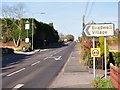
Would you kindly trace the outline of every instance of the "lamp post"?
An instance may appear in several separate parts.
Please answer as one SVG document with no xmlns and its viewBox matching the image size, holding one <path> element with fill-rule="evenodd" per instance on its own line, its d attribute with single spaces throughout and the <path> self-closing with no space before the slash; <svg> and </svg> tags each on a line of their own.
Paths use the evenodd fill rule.
<svg viewBox="0 0 120 90">
<path fill-rule="evenodd" d="M 33 12 L 32 15 L 32 51 L 34 48 L 33 44 L 34 42 L 34 23 Z M 41 14 L 45 14 L 43 11 L 42 13 L 38 13 Z"/>
<path fill-rule="evenodd" d="M 25 42 L 28 43 L 29 43 L 28 32 L 28 31 L 30 28 L 30 24 L 28 20 L 25 22 L 25 29 L 27 33 L 26 35 Z"/>
<path fill-rule="evenodd" d="M 34 26 L 33 28 L 34 24 L 34 21 L 32 17 L 32 51 L 34 49 L 33 46 L 33 36 L 34 34 L 33 35 L 34 31 Z"/>
</svg>

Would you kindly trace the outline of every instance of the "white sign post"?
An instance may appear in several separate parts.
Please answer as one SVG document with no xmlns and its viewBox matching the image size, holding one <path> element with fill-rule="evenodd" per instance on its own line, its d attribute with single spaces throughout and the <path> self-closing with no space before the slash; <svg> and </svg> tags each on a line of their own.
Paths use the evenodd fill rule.
<svg viewBox="0 0 120 90">
<path fill-rule="evenodd" d="M 94 79 L 96 76 L 95 65 L 96 65 L 95 62 L 95 57 L 93 57 L 93 67 Z M 95 48 L 95 38 L 93 36 L 93 48 Z"/>
<path fill-rule="evenodd" d="M 107 67 L 106 54 L 106 37 L 104 37 L 104 53 L 105 65 L 105 79 L 107 79 Z"/>
<path fill-rule="evenodd" d="M 110 23 L 100 23 L 96 24 L 87 24 L 84 29 L 84 31 L 86 35 L 86 36 L 91 37 L 93 37 L 93 49 L 95 46 L 94 37 L 97 37 L 104 36 L 104 52 L 105 66 L 105 80 L 107 77 L 107 68 L 106 55 L 106 36 L 113 36 L 114 34 L 114 24 Z M 94 78 L 96 76 L 95 73 L 95 57 L 93 57 L 93 66 Z"/>
</svg>

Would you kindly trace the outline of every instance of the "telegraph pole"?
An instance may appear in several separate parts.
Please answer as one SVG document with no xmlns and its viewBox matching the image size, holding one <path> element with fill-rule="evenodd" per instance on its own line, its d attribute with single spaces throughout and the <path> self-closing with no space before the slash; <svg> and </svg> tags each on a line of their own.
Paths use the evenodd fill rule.
<svg viewBox="0 0 120 90">
<path fill-rule="evenodd" d="M 83 15 L 83 26 L 82 24 L 83 29 L 82 33 L 83 37 L 85 36 L 84 32 L 85 22 L 85 15 Z"/>
<path fill-rule="evenodd" d="M 85 15 L 83 15 L 83 29 L 84 31 L 85 23 Z"/>
</svg>

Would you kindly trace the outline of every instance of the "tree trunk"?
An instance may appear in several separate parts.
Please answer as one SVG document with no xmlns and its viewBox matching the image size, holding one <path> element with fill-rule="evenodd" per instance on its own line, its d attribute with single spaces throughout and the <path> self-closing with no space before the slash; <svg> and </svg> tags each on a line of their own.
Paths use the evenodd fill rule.
<svg viewBox="0 0 120 90">
<path fill-rule="evenodd" d="M 14 46 L 17 47 L 17 45 L 15 39 L 13 37 Z"/>
<path fill-rule="evenodd" d="M 19 46 L 20 42 L 20 37 L 18 37 L 17 44 L 17 48 Z"/>
</svg>

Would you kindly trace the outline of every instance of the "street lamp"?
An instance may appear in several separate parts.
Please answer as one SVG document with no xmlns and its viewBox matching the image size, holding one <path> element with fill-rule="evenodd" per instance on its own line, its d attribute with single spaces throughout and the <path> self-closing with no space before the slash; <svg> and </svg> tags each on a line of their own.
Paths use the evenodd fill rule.
<svg viewBox="0 0 120 90">
<path fill-rule="evenodd" d="M 33 47 L 34 38 L 33 37 L 34 36 L 34 18 L 33 18 L 33 13 L 32 13 L 32 50 L 35 48 Z M 43 12 L 42 13 L 39 13 L 39 14 L 46 14 Z M 38 13 L 37 14 L 38 14 Z"/>
<path fill-rule="evenodd" d="M 34 21 L 32 17 L 32 51 L 34 49 L 33 46 L 33 39 L 34 27 L 33 28 L 34 24 Z"/>
<path fill-rule="evenodd" d="M 28 32 L 28 31 L 30 28 L 30 24 L 28 20 L 25 22 L 25 29 L 27 33 L 26 35 L 25 42 L 28 43 L 29 43 Z"/>
</svg>

